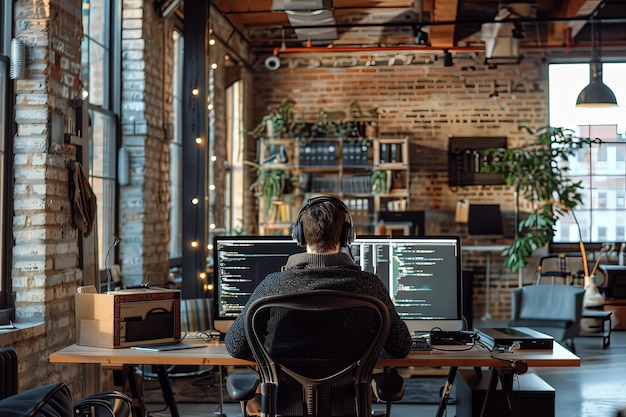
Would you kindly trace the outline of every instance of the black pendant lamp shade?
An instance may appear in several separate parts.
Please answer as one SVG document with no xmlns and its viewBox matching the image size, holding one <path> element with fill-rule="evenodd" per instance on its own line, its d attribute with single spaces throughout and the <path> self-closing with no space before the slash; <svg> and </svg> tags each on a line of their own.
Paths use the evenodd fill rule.
<svg viewBox="0 0 626 417">
<path fill-rule="evenodd" d="M 617 106 L 617 101 L 615 95 L 607 85 L 603 83 L 602 72 L 602 63 L 598 61 L 592 61 L 590 64 L 590 82 L 579 94 L 576 103 L 576 107 L 613 107 Z"/>
<path fill-rule="evenodd" d="M 590 82 L 578 95 L 576 103 L 576 107 L 617 107 L 617 102 L 616 97 L 610 88 L 603 83 L 602 67 L 602 63 L 599 57 L 599 50 L 602 44 L 601 39 L 601 31 L 600 33 L 598 45 L 596 45 L 596 31 L 594 23 L 594 18 L 591 21 L 591 47 L 590 76 Z"/>
</svg>

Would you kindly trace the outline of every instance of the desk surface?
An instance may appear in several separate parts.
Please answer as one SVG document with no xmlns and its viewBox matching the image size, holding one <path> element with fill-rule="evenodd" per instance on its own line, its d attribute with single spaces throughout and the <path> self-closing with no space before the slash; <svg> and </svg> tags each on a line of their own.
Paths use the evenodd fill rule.
<svg viewBox="0 0 626 417">
<path fill-rule="evenodd" d="M 252 362 L 231 357 L 222 343 L 208 342 L 206 348 L 200 348 L 155 352 L 127 348 L 119 349 L 102 348 L 72 345 L 50 354 L 50 362 L 57 363 L 92 363 L 113 365 L 140 364 L 165 365 L 255 365 Z M 436 350 L 424 352 L 411 352 L 406 358 L 396 359 L 379 358 L 377 366 L 407 367 L 412 366 L 418 367 L 422 366 L 491 367 L 502 367 L 505 360 L 525 360 L 529 367 L 557 367 L 580 366 L 580 358 L 555 342 L 553 351 L 541 350 L 524 350 L 511 353 L 494 353 L 493 357 L 487 349 L 478 346 L 468 351 L 444 351 Z"/>
</svg>

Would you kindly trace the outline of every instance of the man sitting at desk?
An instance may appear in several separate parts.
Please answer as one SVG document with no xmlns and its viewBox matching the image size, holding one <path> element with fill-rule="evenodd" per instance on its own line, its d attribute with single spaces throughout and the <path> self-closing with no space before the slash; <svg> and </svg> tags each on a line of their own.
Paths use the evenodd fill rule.
<svg viewBox="0 0 626 417">
<path fill-rule="evenodd" d="M 406 325 L 399 316 L 382 281 L 374 274 L 362 271 L 343 249 L 351 243 L 354 237 L 352 220 L 349 211 L 343 202 L 333 197 L 319 196 L 304 202 L 297 216 L 292 235 L 299 245 L 306 246 L 307 251 L 290 256 L 284 270 L 270 274 L 258 285 L 243 310 L 238 316 L 225 337 L 226 348 L 233 357 L 247 359 L 253 358 L 252 352 L 246 340 L 244 326 L 246 313 L 250 304 L 261 297 L 286 293 L 322 289 L 339 290 L 370 295 L 382 300 L 390 311 L 390 333 L 381 353 L 383 357 L 403 358 L 409 353 L 411 345 L 411 337 Z M 294 338 L 291 344 L 293 349 L 298 349 L 301 340 L 294 333 Z"/>
<path fill-rule="evenodd" d="M 253 355 L 246 338 L 244 327 L 246 314 L 251 303 L 262 297 L 293 292 L 301 292 L 322 289 L 346 291 L 373 296 L 383 301 L 390 313 L 390 333 L 381 353 L 383 356 L 401 358 L 409 353 L 411 345 L 411 337 L 407 327 L 398 314 L 382 281 L 374 274 L 362 271 L 353 261 L 349 254 L 342 250 L 350 244 L 354 237 L 352 219 L 348 210 L 343 202 L 333 197 L 321 196 L 305 201 L 298 213 L 293 229 L 292 235 L 300 246 L 306 246 L 307 251 L 290 256 L 283 271 L 270 274 L 259 284 L 225 336 L 226 348 L 233 357 L 251 359 Z M 298 407 L 298 388 L 285 381 L 278 392 L 277 404 L 279 413 L 283 415 L 302 415 Z M 302 341 L 305 337 L 306 329 L 291 329 L 287 334 L 281 334 L 280 351 L 296 352 L 302 348 Z M 342 392 L 349 392 L 351 381 L 342 381 L 335 388 L 336 395 Z M 272 340 L 272 334 L 279 331 L 280 323 L 269 323 L 269 334 L 266 341 Z M 339 340 L 340 336 L 334 343 L 354 344 L 359 342 L 354 340 Z M 253 402 L 248 404 L 255 414 L 258 410 Z"/>
</svg>

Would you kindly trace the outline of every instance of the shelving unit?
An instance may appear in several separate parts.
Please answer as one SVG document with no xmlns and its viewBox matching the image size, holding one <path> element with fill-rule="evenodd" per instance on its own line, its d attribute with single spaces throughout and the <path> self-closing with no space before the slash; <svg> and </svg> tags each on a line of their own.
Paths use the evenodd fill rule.
<svg viewBox="0 0 626 417">
<path fill-rule="evenodd" d="M 259 139 L 258 160 L 267 169 L 276 169 L 288 171 L 295 184 L 293 188 L 273 201 L 266 217 L 263 209 L 259 214 L 259 232 L 266 235 L 291 233 L 291 226 L 303 201 L 315 195 L 324 194 L 336 196 L 344 202 L 350 211 L 358 234 L 375 234 L 378 221 L 378 213 L 382 211 L 404 211 L 408 209 L 409 201 L 409 183 L 408 138 L 383 139 L 374 138 L 363 141 L 332 137 L 314 138 L 305 145 L 300 145 L 297 139 Z M 259 207 L 264 207 L 264 196 L 259 196 Z"/>
</svg>

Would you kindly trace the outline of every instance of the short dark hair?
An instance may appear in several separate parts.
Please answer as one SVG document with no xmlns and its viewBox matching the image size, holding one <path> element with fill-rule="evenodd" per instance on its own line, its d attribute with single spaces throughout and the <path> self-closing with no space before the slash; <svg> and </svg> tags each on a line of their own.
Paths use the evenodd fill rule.
<svg viewBox="0 0 626 417">
<path fill-rule="evenodd" d="M 348 214 L 340 207 L 331 201 L 326 201 L 321 203 L 312 205 L 302 212 L 300 217 L 305 241 L 315 252 L 325 252 L 335 248 L 340 241 L 344 225 L 348 220 Z"/>
</svg>

